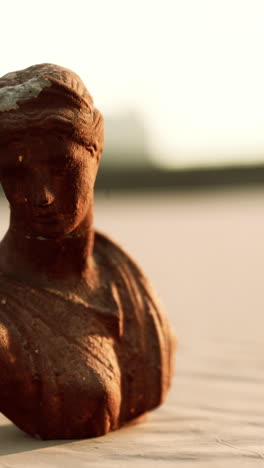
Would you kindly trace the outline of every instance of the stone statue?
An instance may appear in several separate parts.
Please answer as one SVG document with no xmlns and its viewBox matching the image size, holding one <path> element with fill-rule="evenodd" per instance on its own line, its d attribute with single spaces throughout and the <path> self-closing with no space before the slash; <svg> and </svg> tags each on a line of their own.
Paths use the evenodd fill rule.
<svg viewBox="0 0 264 468">
<path fill-rule="evenodd" d="M 10 204 L 10 226 L 0 246 L 0 411 L 26 433 L 45 439 L 72 439 L 99 436 L 126 424 L 159 405 L 163 400 L 171 382 L 175 341 L 165 317 L 145 276 L 125 251 L 113 241 L 93 228 L 93 209 L 94 185 L 103 147 L 103 118 L 78 75 L 67 69 L 52 64 L 40 64 L 0 77 L 0 177 L 4 192 Z"/>
</svg>

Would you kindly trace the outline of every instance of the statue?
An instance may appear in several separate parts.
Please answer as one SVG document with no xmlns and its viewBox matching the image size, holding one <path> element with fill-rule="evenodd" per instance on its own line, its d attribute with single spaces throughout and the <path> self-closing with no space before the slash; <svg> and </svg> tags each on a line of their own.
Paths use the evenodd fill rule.
<svg viewBox="0 0 264 468">
<path fill-rule="evenodd" d="M 68 69 L 49 64 L 41 64 L 3 76 L 0 80 L 0 176 L 3 189 L 10 205 L 10 226 L 0 245 L 0 411 L 26 433 L 44 439 L 75 439 L 99 436 L 124 425 L 156 407 L 163 401 L 171 382 L 175 342 L 172 332 L 147 280 L 139 268 L 124 250 L 106 236 L 93 229 L 93 212 L 94 184 L 103 147 L 103 117 L 94 106 L 92 98 L 79 77 Z"/>
</svg>

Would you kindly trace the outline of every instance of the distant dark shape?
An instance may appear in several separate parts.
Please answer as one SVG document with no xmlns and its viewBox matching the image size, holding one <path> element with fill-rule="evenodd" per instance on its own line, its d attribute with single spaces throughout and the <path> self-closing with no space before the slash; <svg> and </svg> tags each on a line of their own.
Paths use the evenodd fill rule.
<svg viewBox="0 0 264 468">
<path fill-rule="evenodd" d="M 71 71 L 55 65 L 43 64 L 5 75 L 0 81 L 0 175 L 3 188 L 11 209 L 10 226 L 0 246 L 0 411 L 25 432 L 44 439 L 72 439 L 98 436 L 118 428 L 159 405 L 163 400 L 171 383 L 174 348 L 174 339 L 165 317 L 145 276 L 125 251 L 106 236 L 93 229 L 93 211 L 94 185 L 103 147 L 103 118 L 79 77 Z"/>
</svg>

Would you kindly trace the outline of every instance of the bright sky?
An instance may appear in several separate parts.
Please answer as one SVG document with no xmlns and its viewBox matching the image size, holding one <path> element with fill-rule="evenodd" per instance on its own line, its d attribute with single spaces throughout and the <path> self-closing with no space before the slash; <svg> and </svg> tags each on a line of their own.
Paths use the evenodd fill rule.
<svg viewBox="0 0 264 468">
<path fill-rule="evenodd" d="M 81 76 L 94 98 L 97 106 L 107 115 L 129 109 L 139 111 L 144 119 L 150 145 L 158 162 L 167 165 L 181 165 L 225 162 L 227 161 L 264 159 L 264 0 L 138 0 L 73 0 L 46 0 L 42 2 L 30 0 L 15 0 L 1 4 L 1 26 L 0 30 L 1 50 L 0 75 L 37 63 L 51 62 L 73 69 Z"/>
</svg>

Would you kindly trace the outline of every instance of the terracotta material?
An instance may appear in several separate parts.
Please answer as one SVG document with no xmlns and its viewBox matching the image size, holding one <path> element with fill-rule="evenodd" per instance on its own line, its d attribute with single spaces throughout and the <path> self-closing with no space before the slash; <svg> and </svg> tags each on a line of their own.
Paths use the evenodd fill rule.
<svg viewBox="0 0 264 468">
<path fill-rule="evenodd" d="M 0 175 L 2 185 L 11 209 L 10 226 L 0 246 L 0 411 L 27 433 L 45 439 L 94 437 L 118 428 L 157 406 L 163 401 L 171 382 L 175 341 L 164 315 L 145 276 L 125 251 L 110 239 L 93 229 L 93 208 L 94 184 L 103 147 L 103 118 L 93 104 L 93 100 L 78 76 L 69 70 L 51 64 L 43 64 L 6 75 L 0 79 Z"/>
</svg>

